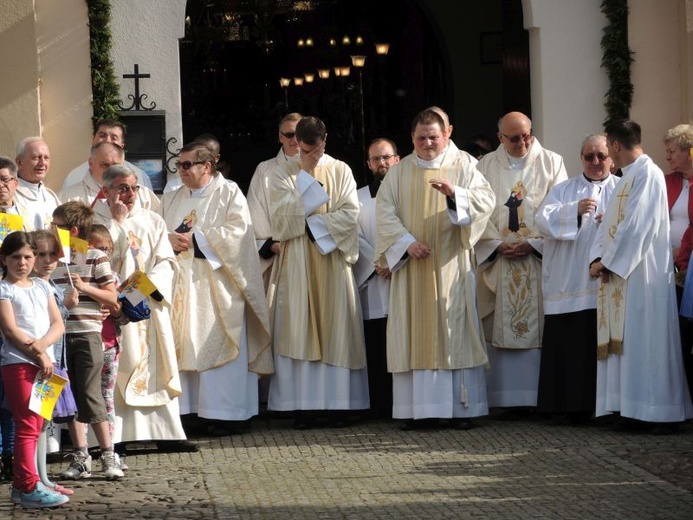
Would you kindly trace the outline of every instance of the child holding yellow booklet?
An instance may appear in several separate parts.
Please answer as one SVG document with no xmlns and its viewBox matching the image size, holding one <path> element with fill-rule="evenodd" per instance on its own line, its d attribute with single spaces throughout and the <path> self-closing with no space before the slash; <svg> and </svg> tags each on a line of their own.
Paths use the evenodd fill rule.
<svg viewBox="0 0 693 520">
<path fill-rule="evenodd" d="M 35 379 L 39 371 L 45 379 L 53 374 L 54 353 L 53 345 L 64 334 L 64 328 L 58 307 L 49 284 L 42 280 L 31 277 L 37 253 L 36 244 L 28 233 L 17 231 L 6 236 L 0 248 L 0 261 L 3 267 L 3 278 L 0 282 L 0 328 L 3 338 L 0 361 L 6 394 L 15 422 L 14 471 L 11 499 L 26 508 L 39 508 L 56 507 L 69 501 L 68 497 L 47 488 L 40 481 L 35 462 L 37 443 L 43 424 L 43 418 L 27 408 Z"/>
</svg>

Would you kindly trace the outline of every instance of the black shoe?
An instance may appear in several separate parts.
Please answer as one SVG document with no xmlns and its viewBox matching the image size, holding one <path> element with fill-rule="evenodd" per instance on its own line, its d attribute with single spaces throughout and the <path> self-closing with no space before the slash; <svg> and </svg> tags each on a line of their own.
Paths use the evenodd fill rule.
<svg viewBox="0 0 693 520">
<path fill-rule="evenodd" d="M 617 432 L 640 432 L 648 430 L 651 426 L 651 424 L 646 422 L 621 416 L 616 419 L 613 426 L 613 430 Z"/>
<path fill-rule="evenodd" d="M 208 424 L 206 435 L 212 437 L 220 437 L 237 435 L 241 432 L 233 426 L 234 422 L 232 421 L 218 421 L 210 421 L 210 424 Z"/>
<path fill-rule="evenodd" d="M 650 431 L 651 435 L 673 435 L 679 433 L 679 423 L 667 422 L 669 423 L 654 423 Z"/>
<path fill-rule="evenodd" d="M 328 414 L 328 426 L 335 428 L 345 428 L 349 426 L 349 421 L 348 412 L 342 411 L 329 411 Z"/>
<path fill-rule="evenodd" d="M 157 441 L 157 447 L 160 452 L 168 453 L 189 452 L 196 452 L 200 451 L 200 446 L 196 444 L 186 440 L 166 440 L 164 441 Z"/>
<path fill-rule="evenodd" d="M 430 429 L 434 429 L 439 427 L 440 425 L 439 419 L 435 418 L 428 418 L 426 419 L 420 419 L 416 420 L 412 419 L 405 421 L 401 429 L 405 431 L 410 431 Z"/>
<path fill-rule="evenodd" d="M 455 418 L 450 421 L 451 427 L 458 430 L 470 430 L 474 428 L 474 424 L 471 419 L 467 418 Z"/>
</svg>

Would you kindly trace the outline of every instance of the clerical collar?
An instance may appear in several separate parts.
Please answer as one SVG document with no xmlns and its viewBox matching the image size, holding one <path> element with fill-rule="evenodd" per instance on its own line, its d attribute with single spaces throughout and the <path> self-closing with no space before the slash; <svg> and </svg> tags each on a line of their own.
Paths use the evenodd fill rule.
<svg viewBox="0 0 693 520">
<path fill-rule="evenodd" d="M 416 156 L 417 164 L 419 167 L 429 169 L 440 169 L 444 160 L 447 150 L 447 146 L 445 150 L 441 155 L 429 161 L 428 161 Z"/>
<path fill-rule="evenodd" d="M 281 150 L 284 157 L 287 162 L 296 157 L 298 157 L 299 154 L 297 153 L 293 156 L 288 156 L 284 150 L 283 151 L 283 146 Z"/>
<path fill-rule="evenodd" d="M 591 183 L 601 183 L 608 179 L 609 178 L 608 174 L 605 178 L 601 179 L 589 179 L 583 171 L 583 176 L 585 180 Z"/>
<path fill-rule="evenodd" d="M 41 180 L 37 183 L 32 183 L 25 180 L 19 177 L 17 178 L 19 186 L 25 187 L 37 193 L 41 192 L 40 191 L 43 186 L 43 182 Z"/>
<path fill-rule="evenodd" d="M 214 176 L 212 176 L 209 182 L 204 186 L 200 188 L 194 189 L 190 189 L 190 196 L 193 198 L 200 198 L 205 195 L 204 194 L 205 190 L 211 185 L 213 180 L 214 180 Z"/>
<path fill-rule="evenodd" d="M 520 169 L 524 168 L 529 152 L 522 157 L 515 157 L 507 153 L 509 163 L 512 169 Z"/>
</svg>

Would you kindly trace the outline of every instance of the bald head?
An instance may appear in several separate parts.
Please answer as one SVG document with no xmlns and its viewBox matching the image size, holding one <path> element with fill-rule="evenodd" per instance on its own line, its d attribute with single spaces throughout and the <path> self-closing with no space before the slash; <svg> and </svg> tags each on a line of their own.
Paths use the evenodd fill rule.
<svg viewBox="0 0 693 520">
<path fill-rule="evenodd" d="M 524 157 L 528 152 L 532 142 L 533 138 L 531 134 L 532 128 L 531 120 L 524 114 L 520 112 L 510 112 L 502 117 L 499 121 L 498 126 L 499 130 L 498 134 L 498 138 L 509 155 L 518 158 Z"/>
</svg>

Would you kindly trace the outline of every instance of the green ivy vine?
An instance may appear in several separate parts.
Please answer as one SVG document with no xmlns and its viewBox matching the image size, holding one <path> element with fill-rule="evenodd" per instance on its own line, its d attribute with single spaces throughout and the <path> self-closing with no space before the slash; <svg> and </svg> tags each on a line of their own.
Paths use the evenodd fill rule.
<svg viewBox="0 0 693 520">
<path fill-rule="evenodd" d="M 628 117 L 632 103 L 634 88 L 631 82 L 631 66 L 634 54 L 628 46 L 628 19 L 629 9 L 627 0 L 603 0 L 601 4 L 601 10 L 610 23 L 603 29 L 603 35 L 601 41 L 601 47 L 603 51 L 601 66 L 606 70 L 610 85 L 606 95 L 605 106 L 607 114 L 606 122 L 615 119 Z"/>
<path fill-rule="evenodd" d="M 105 119 L 118 119 L 118 103 L 120 99 L 119 87 L 110 55 L 111 51 L 112 39 L 110 28 L 111 7 L 110 0 L 86 0 L 88 11 L 90 42 L 91 74 L 93 103 L 93 123 Z"/>
</svg>

